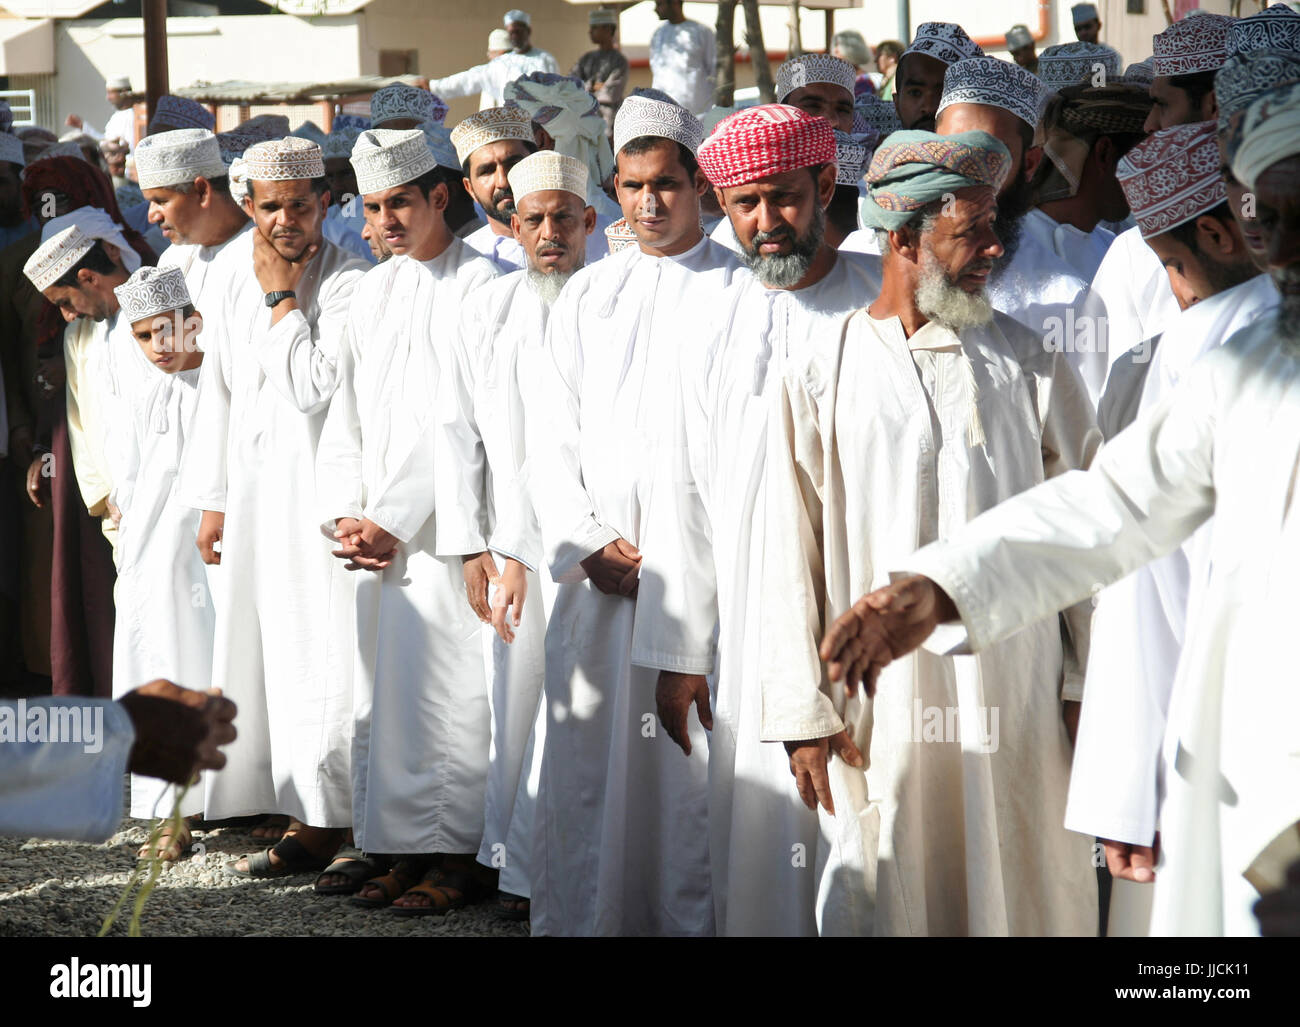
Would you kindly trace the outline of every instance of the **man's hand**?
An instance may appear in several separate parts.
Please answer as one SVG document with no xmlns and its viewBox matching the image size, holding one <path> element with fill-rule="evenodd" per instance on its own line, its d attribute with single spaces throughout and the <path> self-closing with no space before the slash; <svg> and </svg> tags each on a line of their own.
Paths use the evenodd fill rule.
<svg viewBox="0 0 1300 1027">
<path fill-rule="evenodd" d="M 706 676 L 702 675 L 661 671 L 658 676 L 656 688 L 656 703 L 659 720 L 673 741 L 689 756 L 692 750 L 688 730 L 689 707 L 694 703 L 702 726 L 711 731 L 713 724 Z"/>
<path fill-rule="evenodd" d="M 812 740 L 783 743 L 789 756 L 790 769 L 795 779 L 798 792 L 805 805 L 814 811 L 819 803 L 831 815 L 835 814 L 827 769 L 831 752 L 837 754 L 853 767 L 861 767 L 863 763 L 861 752 L 849 737 L 847 731 L 842 730 L 835 735 Z"/>
<path fill-rule="evenodd" d="M 1076 744 L 1077 735 L 1081 711 L 1081 702 L 1067 700 L 1062 702 L 1062 715 L 1072 749 Z"/>
<path fill-rule="evenodd" d="M 29 499 L 37 508 L 44 508 L 45 504 L 44 499 L 48 494 L 44 486 L 47 479 L 43 472 L 46 464 L 44 455 L 39 455 L 33 459 L 28 468 L 26 478 L 26 492 Z"/>
<path fill-rule="evenodd" d="M 486 624 L 492 624 L 492 612 L 488 599 L 489 585 L 499 585 L 501 580 L 492 555 L 487 551 L 462 557 L 463 563 L 463 573 L 469 605 L 481 621 Z"/>
<path fill-rule="evenodd" d="M 169 681 L 158 679 L 123 696 L 119 701 L 132 720 L 137 735 L 128 762 L 128 771 L 180 784 L 190 784 L 200 770 L 218 770 L 226 764 L 226 758 L 219 748 L 235 739 L 236 731 L 232 722 L 236 714 L 236 704 L 221 696 L 219 688 L 204 693 L 182 688 Z"/>
<path fill-rule="evenodd" d="M 340 549 L 332 552 L 335 557 L 349 561 L 345 566 L 350 570 L 364 569 L 380 571 L 390 567 L 400 541 L 384 529 L 368 519 L 341 518 L 336 523 L 334 537 L 340 541 Z"/>
<path fill-rule="evenodd" d="M 84 122 L 81 116 L 74 113 L 67 115 L 65 122 L 65 126 L 78 129 L 84 128 Z"/>
<path fill-rule="evenodd" d="M 865 683 L 867 695 L 873 697 L 879 674 L 886 665 L 918 647 L 939 623 L 957 618 L 957 611 L 950 598 L 931 579 L 912 575 L 864 596 L 834 622 L 822 642 L 819 654 L 827 664 L 832 682 L 843 682 L 849 695 L 855 694 L 859 682 Z"/>
<path fill-rule="evenodd" d="M 214 545 L 222 540 L 224 529 L 224 512 L 216 511 L 203 511 L 196 540 L 196 544 L 200 551 L 202 561 L 208 565 L 219 565 L 221 561 L 221 553 L 215 549 Z"/>
<path fill-rule="evenodd" d="M 513 642 L 515 636 L 513 628 L 518 628 L 521 622 L 522 610 L 527 594 L 527 568 L 520 562 L 512 558 L 507 558 L 498 589 L 492 604 L 491 615 L 491 622 L 499 637 L 507 644 Z"/>
<path fill-rule="evenodd" d="M 122 512 L 118 506 L 109 499 L 106 503 L 107 511 L 113 524 L 119 528 L 122 517 Z"/>
<path fill-rule="evenodd" d="M 311 244 L 299 260 L 291 262 L 283 257 L 260 231 L 255 229 L 253 233 L 253 264 L 256 277 L 264 293 L 279 291 L 295 291 L 310 262 L 320 249 L 319 244 Z M 284 301 L 288 304 L 294 301 Z M 277 312 L 282 308 L 277 306 Z"/>
<path fill-rule="evenodd" d="M 1151 883 L 1155 880 L 1154 867 L 1158 859 L 1160 847 L 1160 837 L 1158 831 L 1151 846 L 1142 846 L 1106 839 L 1102 839 L 1108 869 L 1112 877 L 1142 883 Z"/>
<path fill-rule="evenodd" d="M 580 562 L 596 589 L 603 593 L 636 598 L 639 584 L 638 578 L 641 561 L 639 550 L 625 539 L 618 538 Z"/>
</svg>

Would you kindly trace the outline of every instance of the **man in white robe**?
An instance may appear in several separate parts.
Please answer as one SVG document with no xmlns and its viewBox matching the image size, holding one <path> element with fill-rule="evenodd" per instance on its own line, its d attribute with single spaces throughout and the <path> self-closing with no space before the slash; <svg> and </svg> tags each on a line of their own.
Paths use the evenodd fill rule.
<svg viewBox="0 0 1300 1027">
<path fill-rule="evenodd" d="M 825 211 L 835 189 L 836 136 L 823 121 L 788 106 L 755 107 L 724 120 L 700 149 L 700 160 L 742 245 L 750 271 L 723 295 L 703 343 L 681 347 L 677 431 L 685 446 L 681 461 L 664 461 L 648 516 L 632 661 L 659 670 L 657 701 L 662 726 L 686 748 L 685 727 L 692 701 L 711 732 L 709 744 L 710 863 L 718 934 L 738 936 L 862 932 L 835 892 L 819 895 L 818 866 L 827 860 L 818 835 L 818 816 L 802 806 L 788 786 L 788 760 L 782 746 L 760 741 L 760 598 L 768 409 L 788 356 L 839 332 L 846 315 L 878 295 L 880 259 L 836 251 L 824 238 Z M 712 692 L 704 675 L 717 675 Z"/>
<path fill-rule="evenodd" d="M 624 214 L 639 243 L 581 270 L 569 281 L 552 309 L 538 370 L 523 384 L 532 493 L 550 572 L 561 585 L 546 631 L 547 723 L 539 792 L 531 912 L 534 933 L 576 935 L 708 935 L 714 928 L 708 857 L 707 760 L 703 731 L 692 731 L 693 755 L 686 761 L 655 723 L 655 671 L 631 665 L 642 528 L 656 461 L 670 444 L 678 348 L 694 339 L 697 323 L 731 279 L 735 258 L 702 236 L 698 198 L 708 185 L 693 156 L 703 133 L 697 118 L 682 107 L 635 95 L 626 99 L 615 121 L 616 187 Z"/>
<path fill-rule="evenodd" d="M 652 35 L 649 46 L 649 63 L 653 78 L 652 86 L 695 115 L 703 115 L 713 106 L 716 53 L 716 40 L 713 29 L 684 17 L 681 0 L 655 0 L 655 14 L 662 20 Z"/>
<path fill-rule="evenodd" d="M 1151 933 L 1198 935 L 1256 933 L 1250 910 L 1259 892 L 1284 883 L 1268 852 L 1294 847 L 1300 812 L 1300 763 L 1296 758 L 1297 699 L 1281 646 L 1296 621 L 1294 586 L 1300 527 L 1293 487 L 1300 442 L 1300 250 L 1293 180 L 1300 171 L 1300 84 L 1269 90 L 1247 109 L 1242 143 L 1233 160 L 1233 175 L 1256 195 L 1273 280 L 1283 297 L 1275 315 L 1262 317 L 1195 363 L 1176 387 L 1106 446 L 1090 473 L 1066 476 L 1014 499 L 968 525 L 963 531 L 894 565 L 914 574 L 861 599 L 833 626 L 822 647 L 832 678 L 872 681 L 889 660 L 916 647 L 978 650 L 1026 624 L 1173 551 L 1214 516 L 1207 575 L 1191 605 L 1172 695 L 1162 754 L 1161 840 Z"/>
<path fill-rule="evenodd" d="M 479 863 L 500 869 L 498 902 L 506 916 L 528 919 L 534 815 L 545 727 L 542 703 L 547 615 L 555 597 L 555 585 L 542 563 L 540 535 L 527 482 L 523 380 L 534 371 L 521 356 L 540 357 L 549 311 L 567 280 L 583 266 L 587 240 L 596 223 L 596 212 L 586 204 L 588 172 L 578 159 L 540 150 L 511 168 L 510 180 L 517 207 L 513 220 L 529 265 L 486 285 L 466 297 L 439 399 L 446 452 L 438 455 L 464 471 L 459 477 L 440 476 L 439 482 L 455 485 L 455 491 L 439 497 L 440 529 L 460 538 L 481 540 L 465 556 L 466 585 L 474 612 L 496 630 L 488 634 L 492 744 Z"/>
<path fill-rule="evenodd" d="M 350 653 L 351 639 L 339 637 L 331 615 L 348 594 L 347 575 L 321 544 L 315 506 L 315 454 L 326 411 L 338 383 L 339 348 L 351 294 L 366 266 L 321 237 L 328 196 L 319 146 L 298 136 L 255 144 L 244 153 L 248 193 L 243 204 L 255 227 L 234 240 L 217 260 L 232 263 L 225 300 L 205 352 L 193 435 L 183 457 L 179 499 L 203 512 L 197 541 L 205 562 L 222 564 L 226 601 L 217 611 L 212 672 L 244 710 L 246 729 L 230 752 L 230 768 L 208 782 L 204 810 L 213 819 L 260 813 L 284 813 L 304 825 L 278 847 L 231 864 L 234 873 L 273 876 L 323 865 L 351 822 L 350 753 L 352 702 L 345 680 L 329 673 L 335 639 Z"/>
<path fill-rule="evenodd" d="M 1001 249 L 994 231 L 997 191 L 1012 164 L 1007 149 L 988 133 L 896 133 L 875 153 L 863 215 L 889 232 L 880 296 L 847 320 L 843 333 L 824 336 L 785 364 L 769 431 L 760 636 L 763 739 L 785 742 L 795 783 L 806 804 L 832 814 L 837 850 L 821 874 L 870 933 L 878 935 L 1094 934 L 1097 914 L 1091 842 L 1062 828 L 1070 753 L 1061 700 L 1079 700 L 1089 612 L 1086 605 L 1066 618 L 1068 646 L 1055 616 L 978 658 L 921 658 L 897 666 L 873 703 L 864 705 L 824 678 L 815 645 L 826 624 L 921 541 L 947 536 L 976 512 L 1047 478 L 1088 463 L 1098 440 L 1088 399 L 1062 354 L 1045 351 L 1037 336 L 992 308 L 982 288 Z"/>
<path fill-rule="evenodd" d="M 438 556 L 435 478 L 442 470 L 433 456 L 437 421 L 429 403 L 450 353 L 435 326 L 458 315 L 463 295 L 496 276 L 493 266 L 451 234 L 442 216 L 454 177 L 439 167 L 422 130 L 372 129 L 360 134 L 351 157 L 367 212 L 394 257 L 370 271 L 355 288 L 340 353 L 340 383 L 330 407 L 316 456 L 319 521 L 339 545 L 334 554 L 364 572 L 356 585 L 352 810 L 356 845 L 365 851 L 408 856 L 444 854 L 445 887 L 395 902 L 396 908 L 440 912 L 472 896 L 476 885 L 468 875 L 482 833 L 483 785 L 488 762 L 489 718 L 478 623 L 462 599 L 461 560 Z"/>
<path fill-rule="evenodd" d="M 482 110 L 461 122 L 452 130 L 451 141 L 461 162 L 464 175 L 464 188 L 486 214 L 488 223 L 465 238 L 466 243 L 489 259 L 505 274 L 525 266 L 524 255 L 510 228 L 514 205 L 508 179 L 509 169 L 538 148 L 529 114 L 514 103 Z"/>
</svg>

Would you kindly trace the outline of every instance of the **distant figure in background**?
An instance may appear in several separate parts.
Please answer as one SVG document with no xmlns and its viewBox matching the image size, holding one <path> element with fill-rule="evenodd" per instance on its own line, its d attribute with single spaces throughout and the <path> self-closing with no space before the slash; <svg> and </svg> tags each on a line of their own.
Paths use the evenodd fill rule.
<svg viewBox="0 0 1300 1027">
<path fill-rule="evenodd" d="M 1099 43 L 1099 35 L 1102 25 L 1096 5 L 1092 3 L 1079 3 L 1072 6 L 1071 11 L 1076 38 L 1082 42 Z"/>
<path fill-rule="evenodd" d="M 876 94 L 883 100 L 891 100 L 894 94 L 895 76 L 899 61 L 904 50 L 903 44 L 895 40 L 886 40 L 877 45 L 875 52 L 875 60 L 878 71 L 879 80 L 876 84 Z"/>
<path fill-rule="evenodd" d="M 98 148 L 106 169 L 112 180 L 115 190 L 129 183 L 126 168 L 126 160 L 130 150 L 122 139 L 103 138 L 98 144 Z"/>
<path fill-rule="evenodd" d="M 875 93 L 880 76 L 866 70 L 873 62 L 871 50 L 862 34 L 853 29 L 836 33 L 831 39 L 831 55 L 839 58 L 852 65 L 857 73 L 854 91 L 855 96 L 864 93 Z"/>
<path fill-rule="evenodd" d="M 0 134 L 0 249 L 29 234 L 39 226 L 24 208 L 21 192 L 22 173 L 26 163 L 22 141 L 6 131 Z M 0 442 L 7 442 L 7 436 Z"/>
<path fill-rule="evenodd" d="M 504 15 L 505 30 L 493 30 L 489 38 L 487 62 L 443 78 L 430 80 L 428 89 L 442 98 L 452 99 L 480 92 L 480 111 L 502 105 L 505 84 L 522 76 L 539 71 L 560 74 L 554 57 L 545 51 L 531 46 L 530 16 L 525 12 L 514 10 Z"/>
<path fill-rule="evenodd" d="M 712 29 L 684 17 L 681 0 L 655 0 L 655 12 L 663 21 L 651 37 L 649 61 L 653 77 L 652 87 L 672 96 L 674 101 L 697 115 L 705 114 L 713 106 L 716 41 Z"/>
<path fill-rule="evenodd" d="M 129 149 L 133 151 L 136 141 L 132 91 L 129 78 L 125 76 L 109 78 L 106 82 L 106 99 L 117 111 L 108 119 L 103 133 L 86 123 L 80 115 L 74 113 L 67 116 L 65 123 L 68 127 L 79 129 L 94 140 L 119 138 L 125 140 Z"/>
<path fill-rule="evenodd" d="M 613 122 L 628 83 L 629 67 L 627 59 L 615 45 L 618 22 L 618 12 L 605 8 L 597 8 L 589 13 L 589 39 L 598 47 L 582 55 L 572 68 L 570 75 L 581 80 L 587 90 L 595 96 L 600 106 L 600 112 L 605 122 L 607 133 L 612 138 Z"/>
<path fill-rule="evenodd" d="M 1033 73 L 1037 74 L 1038 68 L 1038 60 L 1033 37 L 1026 25 L 1016 24 L 1005 35 L 1006 47 L 1015 63 Z"/>
<path fill-rule="evenodd" d="M 558 74 L 559 68 L 555 58 L 549 53 L 531 45 L 531 18 L 528 13 L 514 8 L 503 16 L 504 27 L 510 39 L 514 54 L 525 57 L 537 67 L 528 67 L 528 71 L 545 71 Z"/>
</svg>

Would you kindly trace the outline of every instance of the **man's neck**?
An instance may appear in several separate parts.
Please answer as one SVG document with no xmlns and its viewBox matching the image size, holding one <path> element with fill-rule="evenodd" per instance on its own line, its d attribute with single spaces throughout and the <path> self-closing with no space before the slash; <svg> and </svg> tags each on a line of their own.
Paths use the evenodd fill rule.
<svg viewBox="0 0 1300 1027">
<path fill-rule="evenodd" d="M 808 271 L 798 283 L 781 291 L 799 291 L 810 287 L 816 284 L 826 277 L 833 268 L 838 258 L 837 250 L 824 242 L 819 248 Z M 766 288 L 778 288 L 770 286 Z"/>
<path fill-rule="evenodd" d="M 697 246 L 704 237 L 703 232 L 697 225 L 693 232 L 688 236 L 670 246 L 659 248 L 646 245 L 638 240 L 638 246 L 643 253 L 658 257 L 671 257 L 683 254 Z"/>
<path fill-rule="evenodd" d="M 598 50 L 605 52 L 613 51 L 615 47 L 612 41 L 603 41 L 598 44 Z"/>
<path fill-rule="evenodd" d="M 222 197 L 211 212 L 211 217 L 204 226 L 202 232 L 197 234 L 195 240 L 198 245 L 205 247 L 215 247 L 223 244 L 232 238 L 247 225 L 248 219 L 242 210 L 230 199 Z"/>
<path fill-rule="evenodd" d="M 513 238 L 513 232 L 509 223 L 503 223 L 489 216 L 487 221 L 494 235 Z"/>
<path fill-rule="evenodd" d="M 1099 210 L 1089 197 L 1080 193 L 1075 196 L 1044 202 L 1037 208 L 1058 224 L 1068 224 L 1087 234 L 1094 230 L 1101 219 Z"/>
<path fill-rule="evenodd" d="M 421 262 L 431 261 L 442 255 L 451 245 L 455 238 L 443 222 L 429 236 L 420 246 L 409 251 L 407 255 L 413 260 Z"/>
<path fill-rule="evenodd" d="M 531 53 L 534 48 L 531 43 L 530 43 L 522 48 L 517 48 L 515 51 L 516 54 L 525 55 Z"/>
<path fill-rule="evenodd" d="M 892 261 L 901 259 L 895 253 L 886 256 L 880 295 L 868 308 L 869 315 L 878 320 L 885 320 L 896 317 L 901 321 L 905 335 L 908 339 L 928 323 L 928 318 L 919 311 L 915 303 L 916 283 L 911 276 L 900 274 L 891 265 Z"/>
</svg>

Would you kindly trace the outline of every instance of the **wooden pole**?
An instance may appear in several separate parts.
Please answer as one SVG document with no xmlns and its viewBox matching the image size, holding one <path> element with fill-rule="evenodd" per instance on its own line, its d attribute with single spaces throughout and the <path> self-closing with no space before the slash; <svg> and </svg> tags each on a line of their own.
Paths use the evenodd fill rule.
<svg viewBox="0 0 1300 1027">
<path fill-rule="evenodd" d="M 716 106 L 729 107 L 734 105 L 735 73 L 734 17 L 737 0 L 719 0 L 717 21 L 715 27 L 716 46 L 715 73 L 715 95 L 714 102 Z"/>
<path fill-rule="evenodd" d="M 160 97 L 169 91 L 169 75 L 167 45 L 167 0 L 142 0 L 145 55 L 146 79 L 147 120 L 152 121 Z"/>
<path fill-rule="evenodd" d="M 800 18 L 800 0 L 792 0 L 789 5 L 788 40 L 788 57 L 794 57 L 804 53 L 802 41 Z"/>
<path fill-rule="evenodd" d="M 758 0 L 741 0 L 746 22 L 746 42 L 755 73 L 755 77 L 761 103 L 775 103 L 775 85 L 763 38 L 762 27 L 759 19 Z"/>
</svg>

